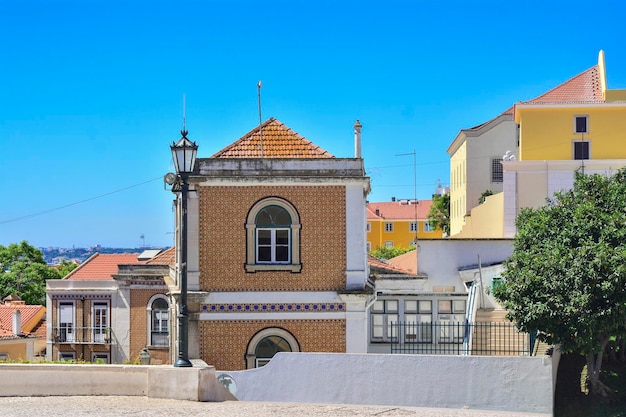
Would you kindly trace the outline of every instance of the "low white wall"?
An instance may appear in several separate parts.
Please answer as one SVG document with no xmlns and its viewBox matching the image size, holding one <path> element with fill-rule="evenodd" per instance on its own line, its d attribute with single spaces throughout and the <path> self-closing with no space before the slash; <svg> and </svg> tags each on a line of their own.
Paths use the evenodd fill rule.
<svg viewBox="0 0 626 417">
<path fill-rule="evenodd" d="M 450 408 L 460 408 L 552 414 L 553 402 L 552 361 L 550 357 L 508 357 L 354 354 L 298 353 L 278 353 L 265 367 L 243 371 L 217 371 L 218 379 L 229 379 L 231 392 L 240 400 L 259 401 L 363 404 Z"/>
<path fill-rule="evenodd" d="M 0 396 L 106 396 L 110 395 L 141 396 L 199 401 L 221 401 L 235 399 L 216 379 L 214 366 L 207 366 L 204 362 L 193 360 L 194 367 L 184 368 L 176 368 L 170 366 L 64 364 L 0 364 Z"/>
</svg>

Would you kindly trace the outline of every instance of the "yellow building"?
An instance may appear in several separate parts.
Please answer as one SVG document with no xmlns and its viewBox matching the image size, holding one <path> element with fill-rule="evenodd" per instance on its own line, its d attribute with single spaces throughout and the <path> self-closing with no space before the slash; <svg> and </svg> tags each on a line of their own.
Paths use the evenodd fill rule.
<svg viewBox="0 0 626 417">
<path fill-rule="evenodd" d="M 572 188 L 575 171 L 580 170 L 586 173 L 608 173 L 626 166 L 626 144 L 623 140 L 626 129 L 626 90 L 609 90 L 606 77 L 604 53 L 600 51 L 597 64 L 547 92 L 532 100 L 516 103 L 513 108 L 513 117 L 519 128 L 519 148 L 503 155 L 502 168 L 503 191 L 501 196 L 489 197 L 485 203 L 471 210 L 462 227 L 453 237 L 512 237 L 516 234 L 515 221 L 521 207 L 540 207 L 559 190 Z M 473 181 L 468 171 L 468 182 Z"/>
<path fill-rule="evenodd" d="M 367 246 L 368 252 L 380 247 L 394 248 L 392 247 L 408 248 L 415 245 L 415 239 L 430 238 L 442 238 L 442 231 L 431 227 L 428 220 L 428 214 L 432 204 L 432 200 L 393 200 L 389 202 L 367 203 Z"/>
</svg>

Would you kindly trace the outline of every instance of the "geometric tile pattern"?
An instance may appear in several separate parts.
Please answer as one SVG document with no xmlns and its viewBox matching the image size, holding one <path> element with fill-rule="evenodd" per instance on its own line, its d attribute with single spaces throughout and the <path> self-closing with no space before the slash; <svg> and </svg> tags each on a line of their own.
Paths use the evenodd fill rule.
<svg viewBox="0 0 626 417">
<path fill-rule="evenodd" d="M 277 327 L 287 331 L 293 335 L 297 341 L 301 352 L 324 352 L 345 353 L 346 349 L 345 343 L 346 339 L 345 320 L 338 319 L 322 320 L 295 320 L 263 320 L 199 321 L 200 343 L 200 357 L 208 364 L 220 370 L 241 370 L 246 369 L 246 354 L 250 340 L 255 334 L 266 328 Z"/>
<path fill-rule="evenodd" d="M 346 207 L 345 198 L 346 190 L 344 186 L 281 186 L 262 185 L 237 187 L 221 186 L 200 186 L 197 194 L 199 199 L 200 291 L 344 291 L 346 283 Z M 300 218 L 300 250 L 302 269 L 299 273 L 284 271 L 260 271 L 252 274 L 245 271 L 247 239 L 245 224 L 249 210 L 258 201 L 269 196 L 282 198 L 294 206 Z"/>
<path fill-rule="evenodd" d="M 345 305 L 342 303 L 255 303 L 251 304 L 206 304 L 202 306 L 202 312 L 213 313 L 249 312 L 254 313 L 277 312 L 328 312 L 345 311 Z"/>
</svg>

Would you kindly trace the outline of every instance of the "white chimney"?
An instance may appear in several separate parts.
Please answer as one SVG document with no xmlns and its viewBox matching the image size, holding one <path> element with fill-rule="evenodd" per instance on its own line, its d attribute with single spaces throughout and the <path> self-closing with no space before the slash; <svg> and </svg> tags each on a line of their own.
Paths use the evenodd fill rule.
<svg viewBox="0 0 626 417">
<path fill-rule="evenodd" d="M 21 314 L 20 310 L 15 310 L 13 311 L 12 320 L 12 330 L 14 335 L 19 336 L 22 334 L 21 331 Z"/>
<path fill-rule="evenodd" d="M 362 125 L 361 125 L 359 120 L 357 119 L 353 127 L 354 127 L 355 152 L 355 158 L 362 158 L 361 149 L 361 131 Z"/>
</svg>

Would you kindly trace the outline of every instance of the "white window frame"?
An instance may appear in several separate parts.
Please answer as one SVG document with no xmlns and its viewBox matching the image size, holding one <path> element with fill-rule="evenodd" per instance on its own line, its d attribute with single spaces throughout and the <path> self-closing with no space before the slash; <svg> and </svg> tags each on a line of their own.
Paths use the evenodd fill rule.
<svg viewBox="0 0 626 417">
<path fill-rule="evenodd" d="M 64 301 L 58 300 L 58 322 L 57 331 L 58 341 L 61 343 L 71 343 L 75 341 L 76 334 L 75 317 L 75 305 L 74 301 Z"/>
<path fill-rule="evenodd" d="M 256 349 L 258 344 L 267 337 L 272 336 L 276 336 L 280 337 L 286 341 L 290 347 L 291 352 L 300 352 L 299 344 L 296 338 L 292 334 L 285 330 L 280 328 L 270 327 L 272 328 L 266 328 L 260 331 L 252 337 L 248 345 L 246 353 L 246 369 L 250 369 L 266 365 L 271 359 L 265 358 L 256 358 Z"/>
<path fill-rule="evenodd" d="M 290 264 L 290 252 L 291 245 L 290 232 L 290 228 L 283 228 L 278 227 L 274 228 L 256 228 L 256 262 L 259 264 Z M 262 260 L 260 254 L 261 248 L 270 248 L 270 259 L 266 260 Z M 270 244 L 263 244 L 260 242 L 261 234 L 264 234 L 269 231 Z M 278 253 L 280 248 L 286 248 L 286 255 L 287 259 L 283 260 L 277 259 Z M 287 243 L 278 243 L 279 237 L 276 235 L 282 232 L 286 232 L 286 237 Z"/>
<path fill-rule="evenodd" d="M 369 222 L 367 222 L 366 229 L 367 232 L 371 232 L 371 223 Z"/>
<path fill-rule="evenodd" d="M 419 223 L 416 221 L 412 221 L 410 222 L 409 223 L 409 232 L 414 232 L 412 233 L 419 232 Z"/>
<path fill-rule="evenodd" d="M 387 232 L 389 233 L 394 231 L 394 226 L 393 222 L 385 222 L 384 229 L 385 227 L 385 232 Z"/>
<path fill-rule="evenodd" d="M 394 246 L 394 242 L 392 241 L 385 241 L 384 243 L 384 247 L 387 248 L 393 248 Z"/>
<path fill-rule="evenodd" d="M 578 134 L 582 134 L 589 133 L 589 116 L 587 115 L 574 115 L 573 120 L 573 133 Z M 579 130 L 578 127 L 578 120 L 580 119 L 584 119 L 585 121 L 585 125 L 584 130 Z"/>
<path fill-rule="evenodd" d="M 435 228 L 431 226 L 430 222 L 426 221 L 428 222 L 424 222 L 424 232 L 431 232 L 435 231 Z"/>
<path fill-rule="evenodd" d="M 259 201 L 252 206 L 248 213 L 245 226 L 246 230 L 247 242 L 246 260 L 245 267 L 246 272 L 273 271 L 289 271 L 293 273 L 301 272 L 302 266 L 300 256 L 300 231 L 301 227 L 299 214 L 293 205 L 286 200 L 276 197 L 269 197 Z M 256 222 L 256 218 L 260 211 L 266 207 L 273 205 L 278 206 L 286 210 L 291 219 L 291 225 L 287 229 L 289 232 L 289 258 L 288 262 L 259 262 L 257 259 L 257 230 L 267 230 L 267 227 L 263 227 L 257 228 Z M 278 230 L 286 229 L 283 227 L 275 229 Z"/>
<path fill-rule="evenodd" d="M 109 303 L 106 301 L 92 301 L 92 322 L 93 326 L 92 331 L 93 343 L 108 343 L 110 319 L 110 312 Z"/>
<path fill-rule="evenodd" d="M 155 294 L 149 300 L 146 308 L 147 314 L 147 336 L 146 345 L 152 347 L 169 347 L 169 340 L 171 325 L 170 305 L 167 297 L 163 294 Z M 166 331 L 155 331 L 155 313 L 164 311 L 167 316 L 167 327 Z M 153 310 L 153 303 L 158 300 L 164 300 L 168 307 L 166 310 Z M 155 343 L 155 336 L 165 341 L 161 343 Z M 159 323 L 163 324 L 162 318 Z M 158 327 L 161 329 L 162 325 Z"/>
</svg>

